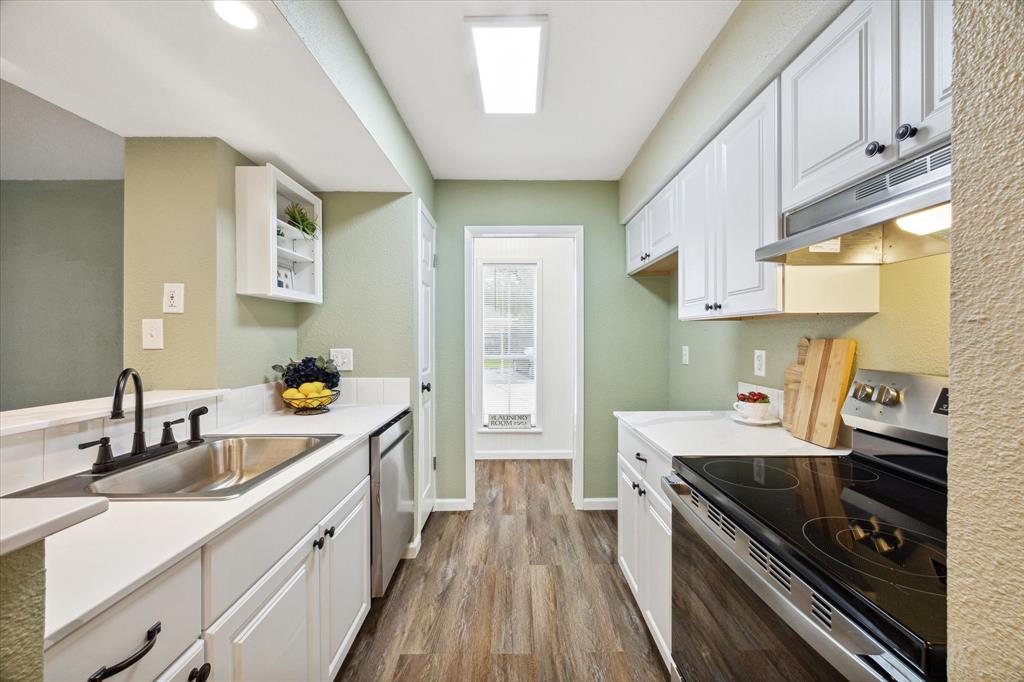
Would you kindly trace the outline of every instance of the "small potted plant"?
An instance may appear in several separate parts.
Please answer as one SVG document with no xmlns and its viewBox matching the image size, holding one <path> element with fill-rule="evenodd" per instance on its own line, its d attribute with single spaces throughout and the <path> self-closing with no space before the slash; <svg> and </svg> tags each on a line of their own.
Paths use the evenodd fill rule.
<svg viewBox="0 0 1024 682">
<path fill-rule="evenodd" d="M 282 393 L 282 399 L 286 406 L 294 408 L 299 415 L 321 414 L 328 411 L 328 405 L 336 401 L 340 393 L 336 388 L 340 381 L 340 373 L 332 360 L 321 357 L 308 356 L 298 361 L 291 359 L 287 365 L 273 365 L 272 369 L 280 374 L 287 389 Z"/>
<path fill-rule="evenodd" d="M 741 414 L 743 418 L 752 421 L 761 421 L 766 419 L 770 404 L 769 396 L 761 392 L 755 391 L 750 391 L 749 393 L 737 393 L 737 402 L 734 403 L 734 409 Z"/>
<path fill-rule="evenodd" d="M 288 223 L 300 231 L 307 239 L 315 239 L 318 235 L 319 228 L 316 222 L 316 215 L 311 216 L 305 207 L 297 203 L 291 203 L 286 208 L 284 212 Z"/>
</svg>

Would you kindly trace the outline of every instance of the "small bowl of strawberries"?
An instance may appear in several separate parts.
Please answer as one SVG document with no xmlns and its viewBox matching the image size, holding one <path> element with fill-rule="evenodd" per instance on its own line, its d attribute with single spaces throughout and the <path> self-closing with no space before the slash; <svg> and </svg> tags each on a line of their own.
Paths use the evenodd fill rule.
<svg viewBox="0 0 1024 682">
<path fill-rule="evenodd" d="M 750 391 L 749 393 L 737 393 L 737 402 L 734 403 L 734 409 L 745 419 L 753 421 L 760 421 L 766 419 L 770 406 L 770 400 L 769 396 L 761 392 L 755 391 Z"/>
</svg>

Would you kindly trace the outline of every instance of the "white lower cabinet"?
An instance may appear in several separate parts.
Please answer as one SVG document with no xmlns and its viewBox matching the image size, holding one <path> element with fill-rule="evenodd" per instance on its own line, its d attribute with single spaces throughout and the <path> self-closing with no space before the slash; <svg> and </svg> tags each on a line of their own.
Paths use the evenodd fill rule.
<svg viewBox="0 0 1024 682">
<path fill-rule="evenodd" d="M 212 666 L 205 666 L 205 645 L 202 639 L 196 641 L 173 663 L 157 678 L 154 682 L 207 682 L 212 679 Z"/>
<path fill-rule="evenodd" d="M 618 464 L 618 564 L 642 613 L 643 617 L 667 669 L 671 671 L 671 506 L 663 497 L 658 487 L 660 479 L 670 468 L 665 457 L 640 444 L 638 439 L 620 424 Z M 640 472 L 632 465 L 637 461 L 645 472 Z"/>
</svg>

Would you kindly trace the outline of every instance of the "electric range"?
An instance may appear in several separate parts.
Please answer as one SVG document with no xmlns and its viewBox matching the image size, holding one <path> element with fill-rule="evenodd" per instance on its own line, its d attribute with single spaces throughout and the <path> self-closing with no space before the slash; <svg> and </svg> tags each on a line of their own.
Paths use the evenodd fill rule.
<svg viewBox="0 0 1024 682">
<path fill-rule="evenodd" d="M 843 419 L 852 429 L 852 453 L 843 457 L 675 457 L 673 474 L 662 483 L 673 504 L 673 660 L 682 679 L 803 679 L 928 680 L 945 678 L 946 608 L 946 446 L 948 398 L 947 378 L 860 370 L 843 406 Z M 731 651 L 720 657 L 715 648 Z"/>
</svg>

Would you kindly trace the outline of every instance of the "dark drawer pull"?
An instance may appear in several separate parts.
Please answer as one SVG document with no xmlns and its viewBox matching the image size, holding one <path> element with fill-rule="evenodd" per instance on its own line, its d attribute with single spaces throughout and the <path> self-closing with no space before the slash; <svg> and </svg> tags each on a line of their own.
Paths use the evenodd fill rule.
<svg viewBox="0 0 1024 682">
<path fill-rule="evenodd" d="M 191 670 L 187 679 L 190 682 L 206 682 L 210 676 L 212 669 L 211 663 L 202 663 L 202 666 Z"/>
<path fill-rule="evenodd" d="M 636 459 L 646 464 L 648 460 L 639 453 L 636 453 L 635 456 Z"/>
<path fill-rule="evenodd" d="M 156 644 L 158 634 L 161 632 L 161 623 L 159 621 L 149 628 L 146 634 L 146 642 L 140 649 L 124 660 L 109 667 L 103 666 L 88 678 L 88 682 L 97 682 L 109 678 L 122 672 L 130 667 L 147 655 Z"/>
</svg>

